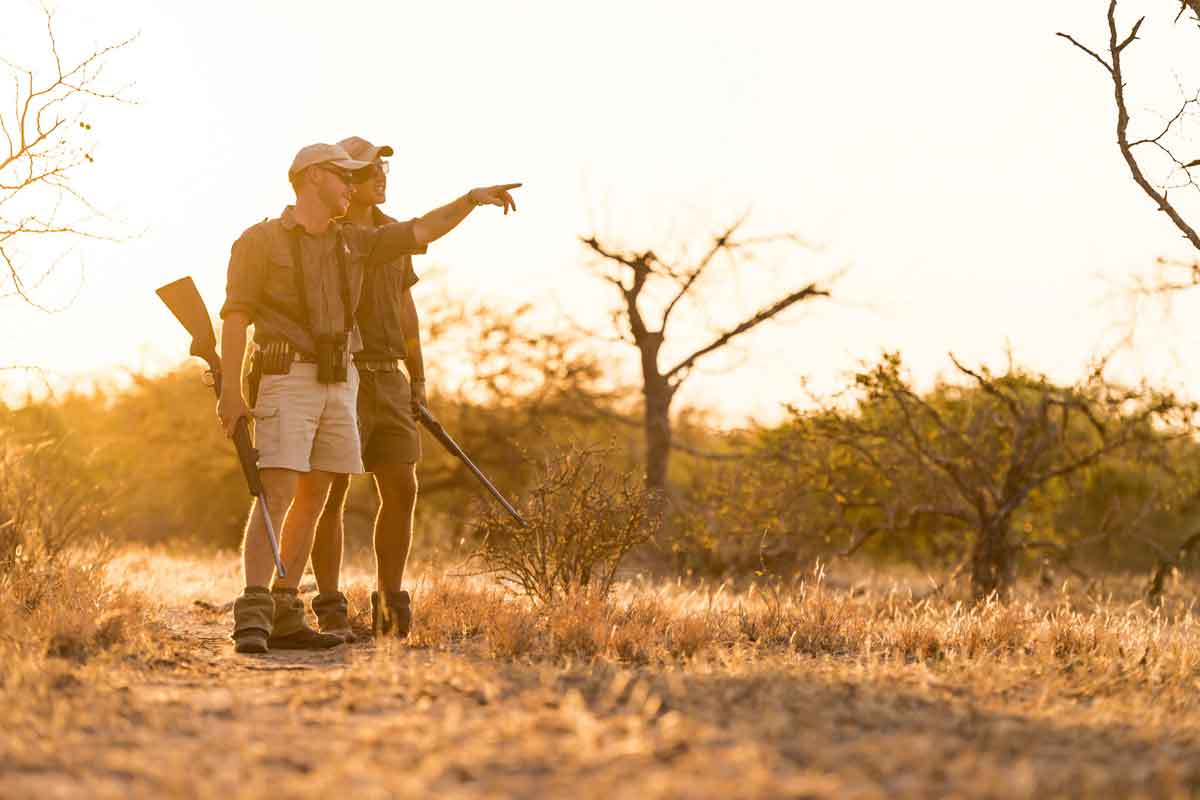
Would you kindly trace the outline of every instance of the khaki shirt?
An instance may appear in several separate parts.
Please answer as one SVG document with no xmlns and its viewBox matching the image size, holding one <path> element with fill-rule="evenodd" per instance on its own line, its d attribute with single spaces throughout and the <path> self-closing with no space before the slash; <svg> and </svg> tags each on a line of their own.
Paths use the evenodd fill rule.
<svg viewBox="0 0 1200 800">
<path fill-rule="evenodd" d="M 254 341 L 260 344 L 285 339 L 298 351 L 311 357 L 315 352 L 315 336 L 344 332 L 343 296 L 337 248 L 343 246 L 351 307 L 357 308 L 366 274 L 379 270 L 394 270 L 401 256 L 426 252 L 414 239 L 412 222 L 394 222 L 373 228 L 335 222 L 320 235 L 310 235 L 295 220 L 293 206 L 288 206 L 279 218 L 269 219 L 246 230 L 233 245 L 228 270 L 226 302 L 219 311 L 222 318 L 233 312 L 245 312 L 255 326 Z M 305 314 L 297 290 L 290 238 L 294 229 L 298 232 L 309 324 L 304 324 Z M 363 348 L 357 323 L 350 332 L 349 346 L 352 353 Z"/>
<path fill-rule="evenodd" d="M 413 269 L 411 253 L 400 256 L 390 269 L 372 270 L 365 275 L 362 295 L 359 303 L 357 316 L 360 328 L 363 348 L 359 355 L 359 359 L 380 360 L 402 359 L 406 357 L 406 346 L 400 311 L 403 294 L 419 280 Z M 394 219 L 375 208 L 373 214 L 376 226 L 396 223 Z"/>
</svg>

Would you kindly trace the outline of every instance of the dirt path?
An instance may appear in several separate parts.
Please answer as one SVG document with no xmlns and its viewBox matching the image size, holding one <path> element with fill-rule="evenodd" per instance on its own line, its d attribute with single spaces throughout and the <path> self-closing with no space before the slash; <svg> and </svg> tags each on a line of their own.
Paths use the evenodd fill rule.
<svg viewBox="0 0 1200 800">
<path fill-rule="evenodd" d="M 49 797 L 463 797 L 892 797 L 1193 796 L 1200 787 L 1200 746 L 1194 728 L 1140 730 L 1135 724 L 1058 706 L 1041 710 L 1029 687 L 1013 684 L 1011 697 L 979 697 L 957 678 L 906 665 L 891 673 L 867 673 L 831 659 L 791 659 L 762 664 L 735 653 L 723 663 L 695 664 L 686 668 L 630 669 L 616 665 L 500 663 L 463 650 L 438 650 L 365 642 L 323 652 L 238 656 L 229 645 L 227 601 L 237 588 L 233 566 L 149 557 L 124 563 L 125 580 L 166 599 L 155 615 L 163 633 L 163 657 L 150 668 L 109 665 L 58 687 L 29 713 L 25 735 L 4 737 L 0 797 Z"/>
</svg>

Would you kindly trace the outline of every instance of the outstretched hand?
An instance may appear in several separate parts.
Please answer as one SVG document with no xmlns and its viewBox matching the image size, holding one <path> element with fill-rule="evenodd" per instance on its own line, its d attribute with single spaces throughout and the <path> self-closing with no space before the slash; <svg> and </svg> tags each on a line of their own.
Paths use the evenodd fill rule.
<svg viewBox="0 0 1200 800">
<path fill-rule="evenodd" d="M 516 212 L 516 204 L 510 193 L 510 190 L 521 187 L 523 183 L 512 183 L 472 189 L 468 194 L 469 198 L 477 205 L 489 204 L 502 207 L 506 215 L 510 209 Z"/>
</svg>

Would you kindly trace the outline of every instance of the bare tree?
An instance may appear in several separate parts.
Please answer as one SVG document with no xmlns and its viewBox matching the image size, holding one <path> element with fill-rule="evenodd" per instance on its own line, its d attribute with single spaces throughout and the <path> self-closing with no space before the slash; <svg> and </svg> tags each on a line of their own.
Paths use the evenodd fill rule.
<svg viewBox="0 0 1200 800">
<path fill-rule="evenodd" d="M 48 55 L 46 67 L 31 68 L 0 58 L 0 63 L 7 69 L 12 89 L 11 103 L 0 107 L 0 133 L 3 137 L 0 153 L 0 274 L 0 296 L 16 296 L 33 306 L 50 311 L 36 292 L 61 261 L 62 253 L 50 256 L 44 242 L 76 241 L 82 238 L 111 238 L 111 233 L 95 223 L 106 218 L 81 192 L 77 183 L 82 169 L 93 162 L 92 126 L 86 116 L 96 103 L 123 103 L 126 87 L 107 86 L 102 72 L 111 55 L 129 45 L 132 38 L 97 48 L 81 58 L 67 59 L 61 51 L 55 35 L 53 13 L 44 8 Z"/>
<path fill-rule="evenodd" d="M 1155 131 L 1133 139 L 1130 134 L 1131 116 L 1123 60 L 1127 49 L 1136 42 L 1146 17 L 1141 17 L 1122 35 L 1117 22 L 1117 0 L 1110 0 L 1107 15 L 1109 38 L 1105 51 L 1108 58 L 1066 33 L 1056 33 L 1098 62 L 1112 81 L 1116 114 L 1116 140 L 1119 151 L 1134 181 L 1195 249 L 1200 250 L 1200 235 L 1195 222 L 1188 220 L 1171 199 L 1172 191 L 1200 191 L 1200 185 L 1192 173 L 1200 169 L 1200 158 L 1189 159 L 1179 154 L 1176 136 L 1183 121 L 1200 111 L 1200 89 L 1186 91 L 1177 109 L 1164 116 L 1167 122 Z M 1159 264 L 1168 270 L 1154 291 L 1172 291 L 1200 285 L 1200 259 L 1190 263 L 1159 259 Z M 1149 176 L 1145 151 L 1158 152 L 1169 165 L 1165 178 L 1156 182 Z M 1188 14 L 1200 25 L 1200 0 L 1181 0 L 1176 15 L 1176 21 Z"/>
<path fill-rule="evenodd" d="M 686 300 L 695 303 L 698 285 L 722 266 L 733 270 L 741 262 L 753 263 L 759 249 L 774 243 L 804 244 L 797 236 L 789 234 L 759 237 L 739 236 L 745 221 L 744 216 L 714 238 L 697 262 L 684 265 L 669 264 L 652 251 L 626 252 L 601 243 L 594 235 L 581 238 L 584 245 L 601 257 L 599 274 L 616 288 L 621 302 L 613 317 L 623 342 L 637 347 L 640 357 L 646 454 L 646 488 L 656 497 L 665 497 L 672 442 L 670 412 L 673 399 L 698 362 L 799 302 L 829 296 L 829 291 L 813 281 L 768 303 L 738 323 L 715 333 L 713 337 L 670 365 L 660 365 L 660 356 L 674 316 Z M 655 298 L 659 298 L 657 313 L 652 313 Z"/>
<path fill-rule="evenodd" d="M 856 408 L 832 401 L 816 411 L 797 412 L 792 436 L 781 439 L 776 458 L 803 469 L 806 496 L 795 501 L 805 504 L 813 529 L 844 532 L 850 542 L 842 555 L 851 555 L 876 537 L 926 531 L 970 542 L 966 559 L 976 597 L 1006 591 L 1014 579 L 1018 558 L 1023 551 L 1052 549 L 1062 544 L 1018 523 L 1022 512 L 1057 482 L 1063 494 L 1071 495 L 1070 477 L 1118 455 L 1149 470 L 1158 465 L 1169 473 L 1169 443 L 1190 434 L 1196 406 L 1147 387 L 1121 387 L 1108 382 L 1099 367 L 1075 387 L 1061 387 L 1012 367 L 1000 375 L 953 362 L 966 385 L 944 384 L 924 396 L 913 391 L 898 356 L 893 354 L 855 378 Z M 1145 517 L 1142 509 L 1134 509 L 1133 517 Z"/>
</svg>

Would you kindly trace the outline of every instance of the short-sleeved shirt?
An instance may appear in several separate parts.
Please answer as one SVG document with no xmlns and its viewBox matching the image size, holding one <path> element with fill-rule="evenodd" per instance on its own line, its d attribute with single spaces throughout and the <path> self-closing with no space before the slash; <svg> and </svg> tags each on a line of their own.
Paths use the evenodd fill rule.
<svg viewBox="0 0 1200 800">
<path fill-rule="evenodd" d="M 401 304 L 403 296 L 419 279 L 413 270 L 411 254 L 403 254 L 387 269 L 379 269 L 368 271 L 365 277 L 357 316 L 360 328 L 363 348 L 359 355 L 359 359 L 382 360 L 402 359 L 407 356 L 404 331 L 401 322 Z M 377 208 L 372 209 L 375 226 L 381 226 L 397 222 Z"/>
<path fill-rule="evenodd" d="M 336 221 L 320 234 L 309 234 L 294 218 L 294 207 L 288 206 L 279 218 L 266 220 L 247 229 L 233 245 L 228 271 L 226 302 L 220 312 L 222 318 L 233 312 L 246 313 L 255 327 L 254 340 L 260 344 L 285 339 L 298 351 L 310 356 L 315 352 L 315 336 L 345 332 L 344 296 L 352 309 L 358 306 L 366 273 L 393 269 L 400 256 L 426 252 L 415 240 L 412 222 L 392 222 L 377 227 L 357 226 Z M 297 236 L 306 304 L 301 303 L 290 238 Z M 363 346 L 357 323 L 353 325 L 349 337 L 350 352 L 358 352 Z M 338 248 L 342 250 L 348 287 L 343 291 Z"/>
</svg>

